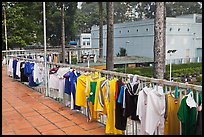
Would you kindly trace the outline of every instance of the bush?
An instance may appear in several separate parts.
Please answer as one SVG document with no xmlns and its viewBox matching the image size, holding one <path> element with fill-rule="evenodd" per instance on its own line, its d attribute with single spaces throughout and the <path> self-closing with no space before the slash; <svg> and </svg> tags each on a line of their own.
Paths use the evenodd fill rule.
<svg viewBox="0 0 204 137">
<path fill-rule="evenodd" d="M 197 82 L 201 82 L 202 80 L 202 76 L 197 76 L 196 79 Z"/>
</svg>

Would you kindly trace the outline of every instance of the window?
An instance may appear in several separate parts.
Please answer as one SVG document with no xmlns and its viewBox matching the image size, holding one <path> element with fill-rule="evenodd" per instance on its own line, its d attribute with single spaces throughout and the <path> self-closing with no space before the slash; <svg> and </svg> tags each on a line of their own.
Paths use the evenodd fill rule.
<svg viewBox="0 0 204 137">
<path fill-rule="evenodd" d="M 172 28 L 170 28 L 169 31 L 172 31 Z"/>
<path fill-rule="evenodd" d="M 180 31 L 180 28 L 178 28 L 178 31 Z"/>
<path fill-rule="evenodd" d="M 128 31 L 129 33 L 129 30 Z"/>
<path fill-rule="evenodd" d="M 188 31 L 190 31 L 189 27 L 187 30 Z"/>
<path fill-rule="evenodd" d="M 136 31 L 138 32 L 140 30 L 137 29 Z"/>
<path fill-rule="evenodd" d="M 87 45 L 90 45 L 90 42 L 88 40 Z"/>
<path fill-rule="evenodd" d="M 147 29 L 146 27 L 146 31 L 149 31 L 148 27 Z"/>
<path fill-rule="evenodd" d="M 83 45 L 86 45 L 86 42 L 83 42 Z"/>
<path fill-rule="evenodd" d="M 121 33 L 121 31 L 118 32 Z"/>
</svg>

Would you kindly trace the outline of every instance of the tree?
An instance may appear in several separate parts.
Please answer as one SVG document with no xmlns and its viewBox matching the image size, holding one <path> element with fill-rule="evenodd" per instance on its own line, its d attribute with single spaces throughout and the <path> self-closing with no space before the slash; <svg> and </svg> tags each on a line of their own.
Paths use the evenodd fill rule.
<svg viewBox="0 0 204 137">
<path fill-rule="evenodd" d="M 103 58 L 103 7 L 102 2 L 98 2 L 99 4 L 99 15 L 100 13 L 99 18 L 100 22 L 99 25 L 99 58 Z"/>
<path fill-rule="evenodd" d="M 165 2 L 156 2 L 155 18 L 154 23 L 155 24 L 154 27 L 154 78 L 163 79 L 164 79 L 165 67 L 165 34 L 166 19 L 165 15 L 166 17 L 165 11 L 166 13 L 165 6 Z"/>
<path fill-rule="evenodd" d="M 35 18 L 39 18 L 38 17 L 42 18 L 42 4 L 40 3 L 36 3 L 34 4 L 33 2 L 27 3 L 29 2 L 3 2 L 2 5 L 3 6 L 5 7 L 7 16 L 7 25 L 8 43 L 8 47 L 12 49 L 12 48 L 16 47 L 20 47 L 21 48 L 27 45 L 28 45 L 29 42 L 35 42 L 43 40 L 43 38 L 39 37 L 43 35 L 43 32 L 40 32 L 42 28 L 42 25 L 40 21 Z M 3 43 L 1 44 L 5 45 L 4 37 L 2 34 L 2 39 Z M 41 9 L 40 13 L 38 10 L 36 13 L 36 9 L 38 9 L 41 8 Z M 4 27 L 3 21 L 2 23 L 2 27 Z M 4 30 L 5 29 L 2 29 L 2 33 Z M 2 16 L 3 18 L 3 13 Z"/>
<path fill-rule="evenodd" d="M 109 70 L 113 70 L 114 66 L 113 59 L 113 51 L 114 47 L 113 38 L 113 19 L 114 21 L 113 13 L 114 9 L 113 6 L 113 2 L 107 2 L 107 45 L 106 56 L 107 54 L 106 59 L 106 69 Z"/>
<path fill-rule="evenodd" d="M 62 3 L 61 8 L 61 27 L 62 37 L 61 38 L 62 42 L 61 47 L 62 45 L 62 63 L 65 63 L 65 33 L 64 20 L 64 3 Z"/>
<path fill-rule="evenodd" d="M 117 52 L 117 57 L 126 56 L 127 56 L 126 49 L 124 48 L 120 48 L 120 50 L 118 54 Z"/>
</svg>

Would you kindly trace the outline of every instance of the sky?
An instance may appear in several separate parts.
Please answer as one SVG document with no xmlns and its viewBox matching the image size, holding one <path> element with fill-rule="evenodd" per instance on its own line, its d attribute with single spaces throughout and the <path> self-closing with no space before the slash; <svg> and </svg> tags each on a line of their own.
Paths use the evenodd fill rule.
<svg viewBox="0 0 204 137">
<path fill-rule="evenodd" d="M 81 6 L 82 2 L 78 2 L 77 8 L 78 7 L 80 10 L 81 8 Z"/>
</svg>

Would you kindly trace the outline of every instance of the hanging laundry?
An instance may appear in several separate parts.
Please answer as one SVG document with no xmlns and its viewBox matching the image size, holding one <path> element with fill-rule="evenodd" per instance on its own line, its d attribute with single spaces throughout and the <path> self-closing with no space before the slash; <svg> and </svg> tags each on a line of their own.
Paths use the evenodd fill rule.
<svg viewBox="0 0 204 137">
<path fill-rule="evenodd" d="M 182 126 L 182 135 L 195 135 L 196 123 L 196 107 L 192 107 L 192 108 L 187 105 L 187 101 L 186 103 L 188 97 L 192 98 L 190 100 L 194 99 L 193 98 L 193 94 L 190 94 L 190 96 L 187 96 L 182 99 L 179 109 L 177 113 L 178 118 L 181 122 Z M 191 104 L 194 105 L 194 104 L 195 103 Z M 190 105 L 190 102 L 189 103 Z"/>
<path fill-rule="evenodd" d="M 179 96 L 174 96 L 178 98 L 175 98 L 173 97 L 171 92 L 170 91 L 167 95 L 166 93 L 167 101 L 167 117 L 165 118 L 164 129 L 164 135 L 180 135 L 180 122 L 177 116 L 177 113 L 179 109 L 180 104 L 179 101 L 180 103 L 180 98 L 177 97 Z M 175 99 L 178 100 L 178 103 L 175 103 Z"/>
</svg>

